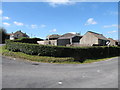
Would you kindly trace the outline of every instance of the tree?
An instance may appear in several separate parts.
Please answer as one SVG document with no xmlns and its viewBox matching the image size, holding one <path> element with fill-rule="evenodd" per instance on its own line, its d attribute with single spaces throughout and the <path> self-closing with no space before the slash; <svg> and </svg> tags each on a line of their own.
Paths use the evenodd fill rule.
<svg viewBox="0 0 120 90">
<path fill-rule="evenodd" d="M 5 29 L 2 27 L 0 27 L 0 43 L 5 43 L 5 40 L 7 36 L 6 29 Z"/>
</svg>

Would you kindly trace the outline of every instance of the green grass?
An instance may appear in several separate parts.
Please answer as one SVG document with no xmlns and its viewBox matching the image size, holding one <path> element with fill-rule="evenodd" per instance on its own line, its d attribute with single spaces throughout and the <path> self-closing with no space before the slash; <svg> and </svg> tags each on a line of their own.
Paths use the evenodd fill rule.
<svg viewBox="0 0 120 90">
<path fill-rule="evenodd" d="M 16 58 L 20 58 L 25 59 L 32 61 L 42 62 L 53 63 L 57 63 L 58 62 L 59 63 L 64 62 L 68 62 L 69 61 L 70 62 L 74 60 L 73 58 L 69 57 L 62 58 L 54 57 L 42 56 L 30 55 L 20 52 L 13 52 L 6 49 L 5 50 L 5 46 L 1 46 L 3 47 L 0 47 L 0 53 L 2 53 L 3 56 L 8 56 Z M 1 52 L 1 51 L 2 51 L 3 52 Z"/>
<path fill-rule="evenodd" d="M 0 49 L 0 54 L 2 54 L 4 56 L 9 56 L 15 58 L 19 58 L 28 60 L 32 61 L 41 62 L 48 63 L 52 63 L 67 64 L 83 64 L 90 63 L 94 62 L 103 61 L 107 59 L 111 59 L 110 58 L 98 59 L 93 59 L 95 60 L 91 59 L 86 59 L 83 63 L 79 62 L 75 62 L 74 59 L 75 58 L 69 57 L 61 58 L 57 57 L 53 57 L 43 56 L 29 55 L 21 52 L 13 52 L 6 49 L 5 50 L 5 46 L 1 46 Z"/>
</svg>

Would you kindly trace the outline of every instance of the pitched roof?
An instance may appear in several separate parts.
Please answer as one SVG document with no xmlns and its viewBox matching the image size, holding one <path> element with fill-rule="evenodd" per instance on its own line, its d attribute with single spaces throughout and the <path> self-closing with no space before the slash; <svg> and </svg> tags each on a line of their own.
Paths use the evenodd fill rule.
<svg viewBox="0 0 120 90">
<path fill-rule="evenodd" d="M 70 37 L 76 34 L 71 33 L 67 33 L 65 34 L 64 34 L 60 37 Z"/>
<path fill-rule="evenodd" d="M 119 42 L 118 41 L 111 38 L 108 38 L 108 40 L 111 40 L 115 42 Z"/>
<path fill-rule="evenodd" d="M 51 34 L 53 35 L 48 35 L 47 38 L 49 37 L 50 38 L 59 38 L 61 36 L 57 34 Z"/>
<path fill-rule="evenodd" d="M 108 40 L 106 37 L 101 34 L 90 31 L 87 31 L 92 34 L 99 39 L 106 40 Z"/>
<path fill-rule="evenodd" d="M 60 37 L 57 39 L 69 39 L 75 36 L 79 36 L 81 35 L 71 33 L 67 33 L 65 34 L 64 34 Z"/>
<path fill-rule="evenodd" d="M 10 35 L 14 35 L 14 36 L 20 33 L 24 36 L 22 37 L 30 37 L 25 33 L 21 32 L 21 30 L 18 31 L 17 30 L 14 34 L 13 32 L 11 33 L 6 34 L 12 36 Z"/>
<path fill-rule="evenodd" d="M 14 35 L 18 33 L 24 34 L 22 35 L 24 36 L 29 36 L 25 33 L 24 33 L 20 30 L 18 31 L 14 32 L 16 33 L 11 33 Z"/>
<path fill-rule="evenodd" d="M 16 31 L 16 32 L 12 34 L 20 33 L 24 34 L 26 33 L 21 32 L 21 30 L 18 30 L 20 31 Z"/>
</svg>

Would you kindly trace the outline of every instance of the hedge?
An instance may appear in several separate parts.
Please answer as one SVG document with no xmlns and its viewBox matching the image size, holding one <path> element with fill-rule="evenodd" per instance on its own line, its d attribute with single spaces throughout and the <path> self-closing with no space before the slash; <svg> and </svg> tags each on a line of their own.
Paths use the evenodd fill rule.
<svg viewBox="0 0 120 90">
<path fill-rule="evenodd" d="M 86 47 L 72 47 L 58 46 L 42 45 L 34 44 L 24 43 L 16 42 L 8 40 L 6 42 L 6 48 L 11 51 L 17 52 L 21 52 L 31 55 L 45 56 L 60 57 L 72 57 L 77 61 L 84 61 L 86 59 L 95 59 L 104 58 L 116 56 L 119 56 L 120 47 L 117 47 L 113 46 L 115 47 L 111 46 L 113 47 L 102 46 Z"/>
<path fill-rule="evenodd" d="M 42 41 L 44 39 L 36 38 L 30 38 L 22 37 L 24 38 L 16 39 L 13 41 L 15 42 L 28 43 L 37 44 L 37 41 Z"/>
</svg>

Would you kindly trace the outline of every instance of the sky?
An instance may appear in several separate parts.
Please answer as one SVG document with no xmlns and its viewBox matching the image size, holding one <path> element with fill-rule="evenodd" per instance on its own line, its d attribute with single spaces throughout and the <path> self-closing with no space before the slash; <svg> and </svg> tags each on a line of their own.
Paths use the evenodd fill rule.
<svg viewBox="0 0 120 90">
<path fill-rule="evenodd" d="M 102 34 L 106 37 L 108 38 L 110 37 L 114 39 L 118 39 L 118 3 L 116 2 L 69 2 L 64 0 L 63 2 L 58 2 L 54 0 L 50 2 L 3 2 L 2 5 L 2 9 L 0 9 L 0 15 L 2 15 L 2 27 L 4 27 L 7 31 L 7 33 L 15 32 L 19 30 L 20 30 L 25 33 L 26 33 L 31 37 L 36 37 L 45 39 L 47 35 L 56 34 L 60 34 L 60 35 L 71 32 L 72 33 L 79 33 L 82 35 L 84 35 L 87 31 L 91 31 Z"/>
</svg>

